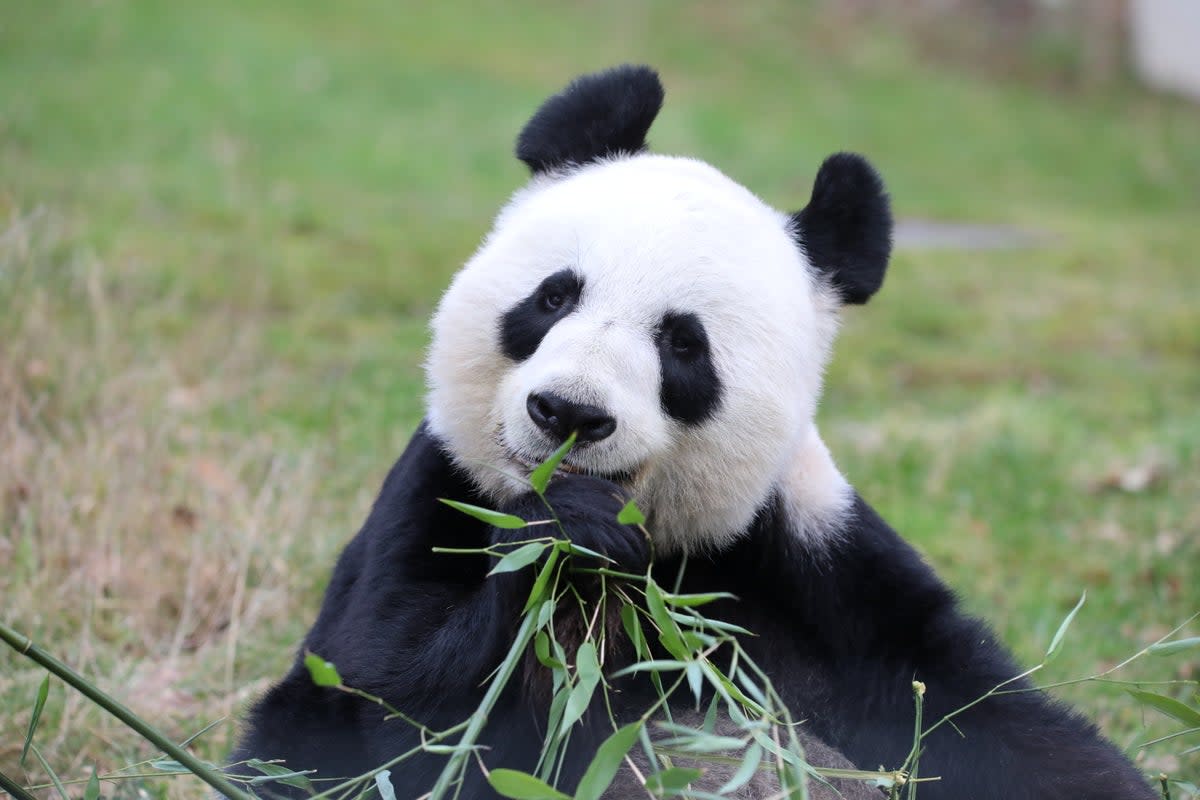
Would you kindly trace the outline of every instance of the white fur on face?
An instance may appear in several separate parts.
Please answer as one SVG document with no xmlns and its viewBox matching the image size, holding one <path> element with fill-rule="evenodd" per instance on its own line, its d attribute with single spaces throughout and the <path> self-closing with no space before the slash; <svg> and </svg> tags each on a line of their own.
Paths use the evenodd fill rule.
<svg viewBox="0 0 1200 800">
<path fill-rule="evenodd" d="M 601 406 L 618 421 L 612 436 L 576 449 L 567 459 L 575 469 L 600 474 L 632 473 L 631 487 L 661 551 L 718 546 L 745 529 L 773 489 L 780 490 L 789 517 L 806 530 L 833 526 L 848 505 L 849 491 L 812 426 L 824 367 L 836 328 L 837 298 L 818 281 L 786 229 L 786 218 L 708 165 L 690 159 L 641 155 L 588 166 L 556 178 L 538 178 L 515 196 L 480 249 L 453 281 L 433 318 L 433 340 L 427 364 L 430 427 L 486 493 L 500 500 L 524 490 L 528 465 L 543 460 L 556 446 L 529 419 L 525 403 L 531 392 L 553 392 L 575 402 Z M 716 411 L 699 425 L 687 426 L 666 415 L 660 401 L 660 364 L 655 332 L 667 312 L 695 314 L 702 322 L 722 389 Z M 502 315 L 533 292 L 546 277 L 563 269 L 574 270 L 585 282 L 578 306 L 551 329 L 531 357 L 517 364 L 502 353 L 499 335 Z"/>
</svg>

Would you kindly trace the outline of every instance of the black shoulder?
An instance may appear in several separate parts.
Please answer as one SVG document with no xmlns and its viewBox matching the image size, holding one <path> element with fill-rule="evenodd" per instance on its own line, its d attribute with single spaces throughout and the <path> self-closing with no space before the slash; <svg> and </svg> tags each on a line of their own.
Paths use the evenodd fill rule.
<svg viewBox="0 0 1200 800">
<path fill-rule="evenodd" d="M 546 100 L 521 131 L 516 144 L 516 155 L 536 174 L 593 161 L 618 154 L 631 154 L 644 150 L 646 133 L 663 105 L 664 91 L 656 71 L 646 66 L 623 65 L 603 71 L 578 77 L 559 93 Z"/>
</svg>

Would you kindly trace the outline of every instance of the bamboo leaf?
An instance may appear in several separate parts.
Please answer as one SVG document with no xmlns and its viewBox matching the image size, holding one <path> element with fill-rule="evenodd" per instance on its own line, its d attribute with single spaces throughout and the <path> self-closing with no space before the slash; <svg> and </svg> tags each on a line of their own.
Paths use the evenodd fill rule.
<svg viewBox="0 0 1200 800">
<path fill-rule="evenodd" d="M 559 464 L 575 443 L 578 434 L 572 432 L 559 448 L 552 453 L 544 462 L 534 469 L 529 478 L 530 483 L 534 491 L 540 496 L 544 495 L 546 488 L 553 473 Z"/>
<path fill-rule="evenodd" d="M 32 751 L 39 762 L 43 769 L 48 775 L 55 788 L 62 800 L 71 800 L 70 796 L 64 786 L 60 778 L 36 746 L 31 746 Z"/>
<path fill-rule="evenodd" d="M 89 779 L 85 788 L 84 796 L 84 800 L 100 800 L 100 794 L 101 788 L 96 769 L 93 768 Z"/>
<path fill-rule="evenodd" d="M 541 664 L 552 669 L 562 669 L 565 665 L 560 661 L 551 655 L 551 650 L 550 639 L 545 630 L 540 630 L 537 634 L 534 642 L 535 650 L 535 654 Z"/>
<path fill-rule="evenodd" d="M 314 683 L 319 686 L 330 687 L 337 687 L 342 685 L 342 680 L 334 664 L 323 659 L 315 653 L 307 651 L 304 658 L 304 663 Z"/>
<path fill-rule="evenodd" d="M 622 608 L 620 614 L 624 629 L 634 648 L 636 658 L 646 658 L 649 654 L 649 649 L 640 622 L 638 609 L 633 604 L 625 604 Z"/>
<path fill-rule="evenodd" d="M 679 607 L 693 607 L 707 604 L 719 599 L 737 599 L 735 595 L 727 592 L 713 592 L 711 593 L 689 594 L 677 594 L 663 593 L 663 599 L 669 605 Z"/>
<path fill-rule="evenodd" d="M 686 678 L 698 708 L 701 698 L 701 692 L 703 684 L 703 676 L 701 668 L 698 662 L 693 661 L 688 663 L 685 669 Z"/>
<path fill-rule="evenodd" d="M 1200 726 L 1200 711 L 1191 707 L 1176 699 L 1162 695 L 1145 691 L 1129 689 L 1129 694 L 1143 704 L 1151 707 L 1192 727 Z"/>
<path fill-rule="evenodd" d="M 577 722 L 586 711 L 592 697 L 594 686 L 578 683 L 569 692 L 564 710 L 563 720 L 560 726 L 560 734 L 565 734 L 569 728 Z"/>
<path fill-rule="evenodd" d="M 670 671 L 675 671 L 683 669 L 687 666 L 688 662 L 673 660 L 650 660 L 636 663 L 630 666 L 620 670 L 612 675 L 613 678 L 620 677 L 637 672 L 652 671 L 657 671 L 661 672 Z"/>
<path fill-rule="evenodd" d="M 459 511 L 495 527 L 505 529 L 518 529 L 526 527 L 527 522 L 516 516 L 470 504 L 443 498 L 438 498 L 441 502 Z"/>
<path fill-rule="evenodd" d="M 504 573 L 517 571 L 535 562 L 550 545 L 545 542 L 531 542 L 515 549 L 502 556 L 488 574 L 490 576 Z"/>
<path fill-rule="evenodd" d="M 610 563 L 615 563 L 615 560 L 601 553 L 568 540 L 558 540 L 555 545 L 562 551 L 575 555 L 580 555 L 598 559 Z"/>
<path fill-rule="evenodd" d="M 560 730 L 565 732 L 581 718 L 587 709 L 601 676 L 594 642 L 586 641 L 579 648 L 576 658 L 577 683 L 572 689 L 568 697 Z"/>
<path fill-rule="evenodd" d="M 560 551 L 555 547 L 550 553 L 538 574 L 531 589 L 530 594 L 523 609 L 522 614 L 528 613 L 537 603 L 542 601 L 544 594 L 554 572 L 559 556 Z"/>
<path fill-rule="evenodd" d="M 514 800 L 571 800 L 570 796 L 560 792 L 534 776 L 515 770 L 503 768 L 491 770 L 488 776 L 488 782 L 495 791 L 504 797 Z"/>
<path fill-rule="evenodd" d="M 36 696 L 24 744 L 19 762 L 22 767 L 24 767 L 32 741 L 48 696 L 50 675 L 46 674 L 41 682 Z"/>
<path fill-rule="evenodd" d="M 634 500 L 630 499 L 622 508 L 618 513 L 617 520 L 620 524 L 629 525 L 641 525 L 646 522 L 646 518 L 643 512 L 639 509 Z"/>
<path fill-rule="evenodd" d="M 1081 596 L 1078 602 L 1072 610 L 1064 619 L 1057 630 L 1046 652 L 1045 661 L 1049 663 L 1057 654 L 1061 643 L 1069 626 L 1077 613 L 1083 605 L 1086 599 L 1086 590 Z"/>
<path fill-rule="evenodd" d="M 577 672 L 580 680 L 595 683 L 599 681 L 601 674 L 595 643 L 589 640 L 580 645 L 576 658 Z"/>
<path fill-rule="evenodd" d="M 574 800 L 598 800 L 614 779 L 623 759 L 636 742 L 642 723 L 638 721 L 621 727 L 611 735 L 601 744 L 579 783 Z"/>
<path fill-rule="evenodd" d="M 1159 655 L 1163 656 L 1170 655 L 1187 650 L 1200 647 L 1200 637 L 1193 637 L 1169 642 L 1160 642 L 1149 647 L 1148 652 L 1155 655 Z"/>
<path fill-rule="evenodd" d="M 255 777 L 249 782 L 256 784 L 275 782 L 311 791 L 312 787 L 310 782 L 306 775 L 314 771 L 310 770 L 300 771 L 292 770 L 278 764 L 263 761 L 259 759 L 250 759 L 245 762 L 246 766 L 263 773 L 263 777 Z"/>
<path fill-rule="evenodd" d="M 374 778 L 374 782 L 382 800 L 397 800 L 393 785 L 390 779 L 390 771 L 385 769 L 375 774 Z"/>
<path fill-rule="evenodd" d="M 702 776 L 702 770 L 695 768 L 671 767 L 647 777 L 645 787 L 659 797 L 668 797 L 687 789 L 689 784 Z"/>
<path fill-rule="evenodd" d="M 670 615 L 666 607 L 661 590 L 653 580 L 648 580 L 645 590 L 648 610 L 660 631 L 660 640 L 669 653 L 679 659 L 688 659 L 689 652 L 682 639 L 677 625 Z"/>
<path fill-rule="evenodd" d="M 763 750 L 761 746 L 753 742 L 746 750 L 743 756 L 741 765 L 729 781 L 718 790 L 718 794 L 727 795 L 745 786 L 754 776 L 762 760 Z"/>
</svg>

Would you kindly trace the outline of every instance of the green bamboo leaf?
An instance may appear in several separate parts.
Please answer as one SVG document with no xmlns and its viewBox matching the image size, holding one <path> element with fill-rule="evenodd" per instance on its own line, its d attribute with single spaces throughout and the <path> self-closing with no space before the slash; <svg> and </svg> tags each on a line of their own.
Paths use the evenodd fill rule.
<svg viewBox="0 0 1200 800">
<path fill-rule="evenodd" d="M 639 660 L 649 657 L 649 649 L 640 622 L 638 609 L 631 604 L 625 604 L 622 608 L 620 614 L 623 627 L 633 646 L 635 655 Z"/>
<path fill-rule="evenodd" d="M 37 693 L 20 758 L 19 764 L 24 767 L 32 741 L 48 696 L 50 675 L 46 674 L 41 683 Z"/>
<path fill-rule="evenodd" d="M 650 660 L 639 662 L 622 669 L 617 672 L 612 674 L 613 678 L 620 677 L 638 672 L 653 671 L 657 672 L 676 671 L 686 668 L 689 662 L 674 660 Z"/>
<path fill-rule="evenodd" d="M 638 721 L 621 727 L 611 735 L 601 744 L 579 783 L 574 800 L 598 800 L 614 779 L 623 759 L 636 742 L 642 723 Z"/>
<path fill-rule="evenodd" d="M 685 669 L 686 677 L 690 688 L 693 694 L 697 707 L 700 702 L 703 683 L 703 675 L 699 663 L 693 661 L 688 663 Z"/>
<path fill-rule="evenodd" d="M 537 632 L 534 643 L 535 654 L 541 664 L 552 669 L 562 669 L 565 665 L 560 661 L 551 655 L 551 647 L 550 638 L 544 629 Z"/>
<path fill-rule="evenodd" d="M 548 585 L 554 573 L 560 552 L 556 547 L 550 553 L 535 579 L 526 603 L 522 611 L 523 615 L 527 613 L 543 599 Z M 553 598 L 545 598 L 549 600 Z"/>
<path fill-rule="evenodd" d="M 589 640 L 580 645 L 576 658 L 577 673 L 580 680 L 589 681 L 593 683 L 598 682 L 601 676 L 601 672 L 595 643 Z"/>
<path fill-rule="evenodd" d="M 319 686 L 330 687 L 337 687 L 342 685 L 342 680 L 334 664 L 323 659 L 315 653 L 307 651 L 304 658 L 304 663 L 314 683 Z"/>
<path fill-rule="evenodd" d="M 727 592 L 713 592 L 711 593 L 689 594 L 677 594 L 663 593 L 663 599 L 669 605 L 677 607 L 693 607 L 707 604 L 719 599 L 737 599 L 735 595 Z"/>
<path fill-rule="evenodd" d="M 1129 689 L 1128 693 L 1143 704 L 1151 707 L 1192 727 L 1200 726 L 1200 711 L 1191 707 L 1176 699 L 1155 693 Z"/>
<path fill-rule="evenodd" d="M 685 630 L 680 632 L 680 637 L 688 653 L 697 651 L 713 645 L 717 642 L 711 635 L 695 630 Z"/>
<path fill-rule="evenodd" d="M 393 785 L 390 779 L 390 771 L 385 769 L 375 774 L 374 778 L 374 782 L 382 800 L 397 800 Z"/>
<path fill-rule="evenodd" d="M 490 576 L 504 573 L 517 571 L 535 562 L 550 545 L 546 542 L 531 542 L 515 549 L 504 555 L 491 570 L 488 574 Z"/>
<path fill-rule="evenodd" d="M 749 674 L 744 670 L 739 668 L 736 673 L 736 677 L 741 685 L 750 696 L 761 706 L 766 707 L 769 705 L 764 694 L 762 689 L 757 685 Z"/>
<path fill-rule="evenodd" d="M 634 500 L 630 499 L 622 508 L 618 513 L 617 520 L 620 524 L 629 525 L 641 525 L 646 522 L 646 518 L 643 512 L 639 509 Z"/>
<path fill-rule="evenodd" d="M 31 746 L 32 751 L 42 767 L 49 777 L 55 788 L 62 800 L 72 800 L 60 778 L 36 746 Z"/>
<path fill-rule="evenodd" d="M 101 788 L 96 769 L 93 768 L 89 779 L 85 788 L 84 796 L 84 800 L 100 800 L 100 794 Z"/>
<path fill-rule="evenodd" d="M 495 527 L 505 529 L 520 529 L 526 527 L 528 523 L 519 517 L 474 505 L 451 500 L 439 497 L 440 502 Z"/>
<path fill-rule="evenodd" d="M 648 580 L 645 590 L 648 610 L 660 631 L 660 640 L 669 653 L 679 659 L 686 660 L 690 654 L 683 642 L 677 625 L 670 615 L 666 607 L 661 590 L 653 580 Z"/>
<path fill-rule="evenodd" d="M 1200 637 L 1193 637 L 1185 639 L 1168 642 L 1162 642 L 1152 645 L 1148 648 L 1148 652 L 1155 655 L 1170 655 L 1190 649 L 1200 647 Z"/>
<path fill-rule="evenodd" d="M 539 496 L 543 495 L 550 479 L 559 464 L 576 442 L 577 434 L 573 431 L 559 448 L 545 461 L 533 470 L 529 478 L 530 483 L 533 489 Z"/>
<path fill-rule="evenodd" d="M 597 551 L 567 540 L 557 540 L 556 545 L 563 551 L 573 555 L 580 555 L 601 560 L 610 564 L 616 564 L 615 560 Z"/>
<path fill-rule="evenodd" d="M 425 752 L 444 755 L 452 755 L 458 753 L 469 753 L 473 751 L 472 747 L 459 744 L 453 745 L 423 744 L 420 749 Z"/>
<path fill-rule="evenodd" d="M 748 747 L 743 756 L 741 765 L 735 774 L 718 790 L 718 794 L 725 795 L 730 794 L 744 786 L 753 778 L 762 760 L 763 748 L 755 742 Z"/>
<path fill-rule="evenodd" d="M 581 718 L 586 711 L 601 677 L 595 644 L 586 640 L 579 648 L 576 657 L 576 673 L 577 681 L 568 698 L 561 728 L 565 732 Z"/>
<path fill-rule="evenodd" d="M 1049 663 L 1057 654 L 1059 647 L 1068 628 L 1077 613 L 1083 605 L 1086 599 L 1086 591 L 1084 591 L 1075 607 L 1072 610 L 1064 619 L 1057 630 L 1046 652 L 1045 661 Z"/>
<path fill-rule="evenodd" d="M 258 784 L 276 782 L 302 789 L 312 791 L 311 781 L 305 776 L 314 770 L 296 771 L 277 764 L 263 761 L 259 759 L 248 759 L 244 765 L 261 773 L 263 777 L 255 777 L 250 780 L 250 784 Z"/>
<path fill-rule="evenodd" d="M 718 620 L 705 618 L 696 614 L 686 615 L 679 612 L 670 611 L 672 618 L 679 622 L 701 627 L 724 633 L 734 633 L 742 635 L 755 636 L 752 632 L 740 626 Z"/>
<path fill-rule="evenodd" d="M 491 771 L 488 776 L 488 782 L 495 791 L 504 797 L 514 800 L 571 800 L 570 796 L 558 791 L 539 779 L 526 773 L 511 769 L 499 768 Z"/>
<path fill-rule="evenodd" d="M 702 728 L 705 732 L 710 733 L 714 732 L 716 724 L 719 709 L 720 697 L 715 693 L 711 700 L 703 722 Z"/>
<path fill-rule="evenodd" d="M 726 676 L 706 661 L 702 663 L 702 668 L 709 681 L 728 703 L 730 716 L 740 715 L 737 704 L 741 704 L 757 715 L 766 714 L 765 710 L 755 701 L 749 697 Z M 734 719 L 739 722 L 742 720 Z"/>
<path fill-rule="evenodd" d="M 721 736 L 691 729 L 678 735 L 662 739 L 657 742 L 659 746 L 673 750 L 680 750 L 693 753 L 714 754 L 726 754 L 743 749 L 747 745 L 746 741 L 735 737 Z"/>
<path fill-rule="evenodd" d="M 658 797 L 669 797 L 687 789 L 689 784 L 701 777 L 703 773 L 701 769 L 693 768 L 671 767 L 647 777 L 645 787 Z"/>
</svg>

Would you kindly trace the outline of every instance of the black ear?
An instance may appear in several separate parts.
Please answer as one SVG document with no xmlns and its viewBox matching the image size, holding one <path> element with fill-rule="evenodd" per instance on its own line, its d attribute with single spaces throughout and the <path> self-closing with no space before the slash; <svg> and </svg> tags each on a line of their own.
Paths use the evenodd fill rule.
<svg viewBox="0 0 1200 800">
<path fill-rule="evenodd" d="M 838 153 L 827 158 L 818 172 L 809 204 L 802 210 L 792 215 L 793 232 L 812 265 L 827 276 L 845 303 L 863 304 L 881 287 L 891 250 L 893 221 L 883 181 L 873 167 L 860 154 Z"/>
<path fill-rule="evenodd" d="M 571 165 L 577 165 L 620 153 L 635 153 L 645 148 L 645 135 L 662 106 L 664 91 L 657 73 L 649 67 L 625 65 L 576 78 L 561 92 L 547 99 L 526 125 L 517 139 L 516 154 L 536 174 Z"/>
</svg>

